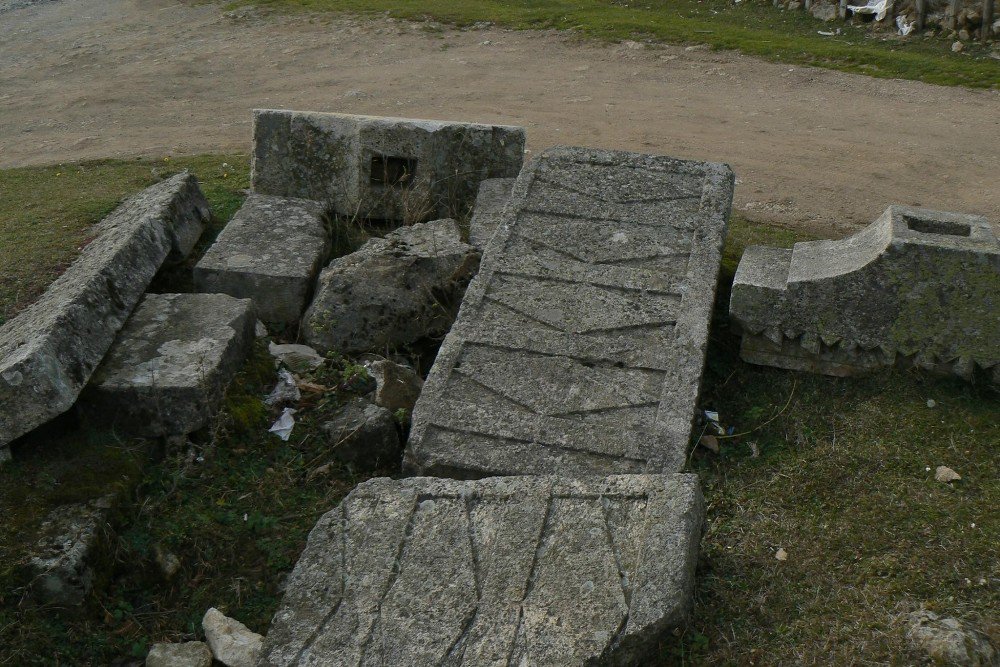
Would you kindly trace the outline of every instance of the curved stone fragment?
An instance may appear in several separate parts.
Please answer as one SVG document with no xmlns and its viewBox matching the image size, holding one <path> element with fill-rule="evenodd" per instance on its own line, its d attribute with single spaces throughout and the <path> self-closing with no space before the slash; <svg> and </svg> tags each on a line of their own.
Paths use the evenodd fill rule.
<svg viewBox="0 0 1000 667">
<path fill-rule="evenodd" d="M 0 328 L 0 447 L 69 409 L 112 343 L 159 268 L 168 257 L 180 259 L 189 253 L 209 216 L 209 208 L 194 176 L 184 172 L 150 187 L 125 201 L 96 227 L 94 239 L 64 274 L 57 278 L 36 302 Z"/>
<path fill-rule="evenodd" d="M 704 506 L 694 474 L 616 476 L 575 480 L 551 476 L 494 478 L 472 481 L 421 478 L 372 480 L 357 487 L 337 508 L 321 518 L 289 580 L 286 594 L 265 641 L 261 667 L 320 665 L 496 666 L 650 664 L 664 633 L 682 622 L 689 610 Z"/>
<path fill-rule="evenodd" d="M 1000 243 L 984 217 L 891 205 L 879 219 L 853 236 L 840 240 L 797 243 L 791 250 L 753 246 L 746 249 L 735 276 L 729 313 L 744 331 L 741 355 L 748 362 L 836 375 L 849 375 L 893 364 L 910 366 L 972 378 L 976 367 L 985 370 L 1000 361 Z M 766 335 L 773 328 L 797 333 L 802 342 Z M 811 342 L 816 335 L 827 347 L 818 350 Z"/>
</svg>

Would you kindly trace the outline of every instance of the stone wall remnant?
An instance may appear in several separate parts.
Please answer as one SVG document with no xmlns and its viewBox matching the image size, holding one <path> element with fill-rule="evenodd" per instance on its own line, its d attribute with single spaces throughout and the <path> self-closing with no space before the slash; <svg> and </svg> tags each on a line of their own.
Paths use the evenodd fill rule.
<svg viewBox="0 0 1000 667">
<path fill-rule="evenodd" d="M 224 293 L 236 297 L 253 299 L 259 317 L 269 324 L 288 327 L 296 324 L 308 303 L 316 276 L 329 255 L 331 239 L 322 204 L 316 201 L 251 194 L 194 269 L 194 283 L 199 292 Z"/>
<path fill-rule="evenodd" d="M 483 181 L 480 185 L 472 217 L 470 223 L 469 239 L 471 244 L 481 249 L 485 248 L 500 223 L 504 207 L 510 199 L 515 178 L 491 179 Z"/>
<path fill-rule="evenodd" d="M 464 217 L 474 202 L 480 182 L 486 179 L 516 177 L 522 165 L 525 140 L 524 129 L 519 127 L 339 114 L 255 109 L 252 178 L 255 193 L 309 199 L 329 203 L 340 216 L 419 222 L 437 218 Z"/>
<path fill-rule="evenodd" d="M 190 252 L 209 216 L 209 208 L 194 176 L 185 172 L 150 187 L 127 200 L 95 227 L 95 236 L 68 270 L 53 282 L 39 300 L 0 327 L 0 450 L 16 438 L 70 409 L 165 259 L 181 259 Z"/>
<path fill-rule="evenodd" d="M 746 249 L 735 276 L 729 313 L 743 330 L 741 355 L 747 362 L 846 377 L 885 366 L 918 367 L 968 378 L 984 370 L 1000 383 L 1000 243 L 984 217 L 891 205 L 879 219 L 853 236 L 840 240 L 800 242 L 791 249 L 752 246 Z"/>
<path fill-rule="evenodd" d="M 375 479 L 362 484 L 317 523 L 289 580 L 285 595 L 265 640 L 260 667 L 283 667 L 325 664 L 444 665 L 540 665 L 651 664 L 664 634 L 682 622 L 690 609 L 704 501 L 694 474 L 618 476 L 572 480 L 549 476 L 524 476 L 462 481 L 429 478 Z"/>
<path fill-rule="evenodd" d="M 548 150 L 521 171 L 501 224 L 487 246 L 480 272 L 468 289 L 457 320 L 442 345 L 414 411 L 404 467 L 412 473 L 464 477 L 549 473 L 576 475 L 676 472 L 684 466 L 701 379 L 722 248 L 732 198 L 733 174 L 726 165 L 676 160 L 666 157 L 578 148 L 556 148 Z"/>
</svg>

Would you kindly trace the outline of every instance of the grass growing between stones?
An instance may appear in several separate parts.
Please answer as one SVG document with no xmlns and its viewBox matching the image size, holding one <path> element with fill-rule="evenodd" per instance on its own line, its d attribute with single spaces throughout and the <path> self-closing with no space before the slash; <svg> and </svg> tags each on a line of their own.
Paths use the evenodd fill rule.
<svg viewBox="0 0 1000 667">
<path fill-rule="evenodd" d="M 4 169 L 0 170 L 0 325 L 37 298 L 52 281 L 70 265 L 84 245 L 90 241 L 93 227 L 129 195 L 185 168 L 195 173 L 211 205 L 216 221 L 228 221 L 242 200 L 241 189 L 248 187 L 249 157 L 241 155 L 207 155 L 193 157 L 128 160 L 103 160 L 54 166 Z"/>
<path fill-rule="evenodd" d="M 910 372 L 889 372 L 866 378 L 836 379 L 750 366 L 738 361 L 737 342 L 725 319 L 729 286 L 742 249 L 751 242 L 786 246 L 802 238 L 800 232 L 734 219 L 730 227 L 702 402 L 744 436 L 721 441 L 720 453 L 694 450 L 690 466 L 702 479 L 709 512 L 697 579 L 695 616 L 684 631 L 664 639 L 659 664 L 912 664 L 898 616 L 920 605 L 976 623 L 998 642 L 1000 586 L 996 546 L 1000 541 L 996 509 L 1000 504 L 1000 398 L 996 390 Z M 266 432 L 276 413 L 261 402 L 275 379 L 271 359 L 260 345 L 228 391 L 218 427 L 161 456 L 71 415 L 31 437 L 44 448 L 21 443 L 18 459 L 0 474 L 0 664 L 136 665 L 152 642 L 200 638 L 200 617 L 213 605 L 259 632 L 265 631 L 280 599 L 283 582 L 316 520 L 365 477 L 338 466 L 326 467 L 329 445 L 319 425 L 345 398 L 367 390 L 360 368 L 338 359 L 313 380 L 331 390 L 308 394 L 289 443 Z M 126 489 L 102 558 L 110 567 L 80 612 L 38 606 L 24 595 L 24 557 L 41 517 L 55 505 L 89 498 L 116 484 Z M 248 170 L 246 159 L 202 155 L 191 163 L 241 165 L 212 191 L 208 178 L 199 172 L 217 215 L 207 237 L 211 238 L 239 205 Z M 954 468 L 964 479 L 949 486 L 932 479 L 937 464 Z M 156 162 L 103 163 L 116 174 L 150 169 Z M 157 563 L 157 554 L 175 554 L 180 569 L 168 579 Z M 173 285 L 184 272 L 183 266 L 157 280 Z M 63 176 L 37 171 L 40 187 Z M 34 257 L 23 252 L 18 261 L 30 265 Z M 788 560 L 774 558 L 780 547 Z"/>
<path fill-rule="evenodd" d="M 868 27 L 839 22 L 828 23 L 815 19 L 807 12 L 778 10 L 762 2 L 753 1 L 734 4 L 728 0 L 649 0 L 640 3 L 600 0 L 523 0 L 515 3 L 498 0 L 243 0 L 243 4 L 365 14 L 385 13 L 398 18 L 414 20 L 433 19 L 462 27 L 485 21 L 516 29 L 559 29 L 605 40 L 633 39 L 675 43 L 704 43 L 716 49 L 730 49 L 777 61 L 829 68 L 881 77 L 912 79 L 938 84 L 987 88 L 1000 86 L 1000 61 L 991 58 L 989 48 L 969 42 L 961 55 L 950 52 L 952 40 L 921 36 L 903 40 L 890 33 L 872 33 Z M 832 36 L 818 35 L 818 31 L 833 31 L 839 28 L 843 34 Z"/>
</svg>

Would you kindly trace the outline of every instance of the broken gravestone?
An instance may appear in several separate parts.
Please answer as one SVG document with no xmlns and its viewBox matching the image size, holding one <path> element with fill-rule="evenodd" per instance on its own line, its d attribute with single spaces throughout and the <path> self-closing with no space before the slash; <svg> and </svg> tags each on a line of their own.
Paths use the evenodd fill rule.
<svg viewBox="0 0 1000 667">
<path fill-rule="evenodd" d="M 64 274 L 55 280 L 36 302 L 0 327 L 0 449 L 4 449 L 9 442 L 71 408 L 160 266 L 169 258 L 180 259 L 189 253 L 209 216 L 208 205 L 194 177 L 185 172 L 150 187 L 127 200 L 95 227 L 93 239 Z"/>
<path fill-rule="evenodd" d="M 251 301 L 222 294 L 148 294 L 136 309 L 95 374 L 83 397 L 89 414 L 132 435 L 149 437 L 186 434 L 205 426 L 218 409 L 226 387 L 244 360 L 254 339 L 255 316 Z"/>
<path fill-rule="evenodd" d="M 856 234 L 843 240 L 802 242 L 789 249 L 754 246 L 747 248 L 740 262 L 733 285 L 730 314 L 743 330 L 741 357 L 751 363 L 844 376 L 892 365 L 911 366 L 971 378 L 977 370 L 991 371 L 995 382 L 1000 382 L 1000 245 L 987 221 L 981 217 L 891 205 L 879 219 Z"/>
<path fill-rule="evenodd" d="M 422 338 L 442 334 L 448 330 L 464 290 L 479 264 L 479 254 L 476 249 L 460 240 L 460 230 L 454 220 L 446 219 L 399 228 L 382 238 L 369 239 L 357 252 L 333 260 L 320 274 L 316 295 L 304 317 L 300 335 L 307 343 L 323 353 L 332 351 L 343 354 L 370 351 L 383 351 L 413 343 Z"/>
<path fill-rule="evenodd" d="M 429 478 L 373 479 L 355 488 L 339 507 L 320 518 L 289 581 L 286 593 L 265 640 L 261 667 L 337 664 L 430 665 L 539 665 L 650 664 L 663 634 L 683 621 L 690 607 L 703 509 L 695 475 L 622 475 L 603 479 L 571 480 L 546 476 L 460 481 Z"/>
<path fill-rule="evenodd" d="M 193 270 L 194 282 L 198 291 L 253 299 L 259 318 L 272 325 L 289 326 L 296 324 L 308 303 L 316 276 L 330 252 L 331 239 L 322 204 L 313 201 L 251 194 Z"/>
<path fill-rule="evenodd" d="M 500 223 L 503 210 L 510 198 L 515 178 L 491 179 L 483 181 L 480 185 L 472 217 L 470 223 L 469 239 L 471 244 L 483 251 L 495 232 Z"/>
<path fill-rule="evenodd" d="M 588 149 L 558 148 L 547 151 L 521 171 L 499 229 L 489 244 L 479 273 L 468 289 L 457 320 L 441 347 L 415 410 L 404 466 L 412 473 L 463 477 L 511 474 L 557 473 L 571 475 L 678 471 L 683 467 L 699 390 L 723 242 L 732 196 L 733 174 L 725 165 L 682 161 L 664 157 Z"/>
<path fill-rule="evenodd" d="M 505 126 L 278 110 L 254 110 L 253 189 L 260 194 L 311 199 L 329 203 L 339 216 L 399 220 L 410 223 L 431 219 L 466 215 L 473 202 L 481 180 L 516 176 L 522 165 L 525 140 L 524 128 Z"/>
</svg>

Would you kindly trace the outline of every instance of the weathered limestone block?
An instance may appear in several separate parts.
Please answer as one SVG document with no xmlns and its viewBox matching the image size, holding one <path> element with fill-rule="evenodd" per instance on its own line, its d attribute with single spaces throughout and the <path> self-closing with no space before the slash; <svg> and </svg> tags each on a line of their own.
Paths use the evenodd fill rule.
<svg viewBox="0 0 1000 667">
<path fill-rule="evenodd" d="M 650 664 L 663 633 L 682 621 L 689 610 L 704 507 L 695 475 L 623 475 L 579 481 L 543 475 L 460 481 L 429 478 L 373 479 L 357 487 L 338 507 L 321 518 L 289 580 L 287 591 L 265 640 L 260 666 L 384 664 L 418 667 L 444 665 L 607 665 Z"/>
<path fill-rule="evenodd" d="M 412 343 L 424 337 L 443 334 L 452 323 L 453 309 L 478 266 L 480 253 L 460 240 L 460 231 L 454 220 L 446 219 L 399 228 L 382 238 L 371 239 L 355 253 L 333 260 L 320 274 L 316 295 L 304 317 L 300 334 L 305 341 L 322 353 L 330 352 L 349 353 L 392 349 Z"/>
<path fill-rule="evenodd" d="M 140 303 L 96 372 L 82 399 L 89 415 L 114 424 L 122 431 L 131 435 L 149 437 L 186 434 L 205 426 L 220 406 L 225 388 L 241 365 L 253 341 L 256 318 L 251 301 L 222 294 L 150 294 Z"/>
<path fill-rule="evenodd" d="M 398 467 L 402 452 L 402 446 L 393 415 L 387 408 L 376 405 L 362 398 L 355 398 L 344 405 L 322 428 L 327 437 L 333 457 L 358 469 L 365 470 L 373 470 L 383 467 Z"/>
<path fill-rule="evenodd" d="M 202 626 L 209 647 L 215 660 L 228 667 L 252 667 L 257 663 L 261 653 L 263 639 L 261 635 L 253 632 L 242 623 L 223 614 L 214 608 L 210 608 L 203 617 Z"/>
<path fill-rule="evenodd" d="M 182 643 L 162 643 L 154 644 L 146 658 L 145 667 L 211 667 L 212 661 L 212 654 L 207 645 L 202 642 L 193 641 Z"/>
<path fill-rule="evenodd" d="M 374 402 L 394 413 L 400 410 L 410 413 L 418 399 L 423 386 L 423 379 L 411 368 L 384 359 L 375 361 L 367 365 L 368 372 L 376 382 L 376 388 Z"/>
<path fill-rule="evenodd" d="M 1000 382 L 1000 245 L 987 221 L 981 217 L 891 205 L 875 223 L 843 240 L 796 243 L 792 250 L 755 246 L 746 249 L 735 278 L 729 314 L 743 328 L 742 358 L 748 362 L 843 376 L 890 365 L 915 366 L 970 378 L 977 369 L 993 369 L 993 377 Z"/>
<path fill-rule="evenodd" d="M 329 203 L 338 215 L 417 222 L 430 219 L 465 215 L 473 203 L 479 183 L 484 179 L 516 176 L 522 165 L 525 140 L 524 129 L 517 127 L 338 114 L 269 110 L 254 110 L 253 188 L 257 193 L 317 200 Z"/>
<path fill-rule="evenodd" d="M 63 506 L 52 511 L 41 526 L 41 537 L 28 564 L 32 575 L 31 593 L 44 603 L 68 606 L 81 605 L 92 589 L 95 575 L 93 565 L 94 551 L 98 548 L 107 525 L 107 516 L 113 500 L 110 495 L 88 503 Z"/>
<path fill-rule="evenodd" d="M 470 223 L 469 243 L 483 250 L 499 226 L 504 207 L 510 199 L 515 178 L 491 179 L 483 181 L 480 185 L 473 214 Z"/>
<path fill-rule="evenodd" d="M 189 253 L 210 213 L 195 178 L 185 172 L 155 185 L 128 199 L 95 228 L 95 237 L 65 273 L 53 282 L 40 299 L 0 328 L 0 448 L 70 408 L 161 265 L 168 257 L 181 258 Z"/>
<path fill-rule="evenodd" d="M 725 165 L 680 161 L 665 157 L 585 149 L 560 148 L 548 150 L 521 172 L 500 226 L 489 243 L 480 272 L 467 291 L 457 320 L 443 343 L 416 407 L 404 464 L 410 472 L 458 477 L 548 473 L 568 475 L 673 472 L 683 467 L 699 390 L 723 240 L 732 197 L 733 174 Z"/>
<path fill-rule="evenodd" d="M 314 201 L 251 194 L 194 269 L 194 282 L 198 291 L 252 299 L 261 319 L 271 324 L 290 325 L 297 323 L 308 302 L 316 276 L 329 255 L 331 239 L 322 204 Z"/>
</svg>

